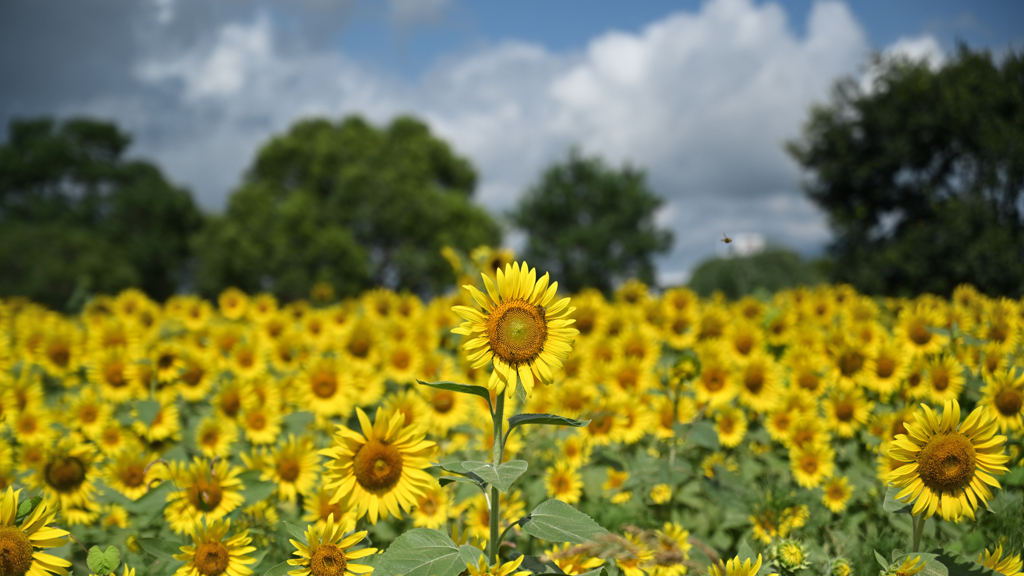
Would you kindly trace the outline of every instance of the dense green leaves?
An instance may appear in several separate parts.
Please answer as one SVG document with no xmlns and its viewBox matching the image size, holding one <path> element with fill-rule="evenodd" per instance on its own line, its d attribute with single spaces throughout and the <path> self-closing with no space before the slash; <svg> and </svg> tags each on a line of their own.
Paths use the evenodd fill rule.
<svg viewBox="0 0 1024 576">
<path fill-rule="evenodd" d="M 969 282 L 988 294 L 1020 295 L 1024 289 L 1024 156 L 1020 153 L 1024 131 L 1024 54 L 1011 52 L 996 63 L 989 54 L 962 49 L 942 67 L 934 71 L 927 63 L 893 59 L 877 61 L 874 84 L 867 90 L 853 77 L 837 83 L 830 103 L 813 109 L 801 140 L 789 144 L 789 151 L 813 177 L 806 188 L 812 200 L 827 212 L 833 229 L 834 279 L 851 283 L 863 292 L 899 295 L 926 292 L 948 295 L 958 283 Z"/>
<path fill-rule="evenodd" d="M 373 573 L 378 576 L 455 576 L 466 569 L 466 563 L 463 559 L 461 550 L 446 533 L 437 530 L 421 528 L 417 528 L 408 531 L 398 537 L 384 553 Z"/>
<path fill-rule="evenodd" d="M 608 533 L 589 516 L 562 501 L 551 499 L 541 503 L 531 512 L 522 525 L 523 531 L 535 537 L 554 542 L 568 542 L 576 544 L 582 544 L 592 540 L 596 537 Z"/>
<path fill-rule="evenodd" d="M 643 172 L 630 166 L 618 170 L 608 167 L 599 157 L 584 157 L 574 149 L 567 159 L 548 168 L 537 184 L 528 190 L 510 216 L 515 225 L 528 235 L 525 260 L 543 270 L 547 270 L 568 290 L 577 291 L 585 287 L 595 287 L 609 294 L 616 282 L 635 276 L 648 284 L 655 282 L 653 257 L 670 249 L 672 232 L 657 228 L 653 216 L 663 201 L 649 189 Z"/>
</svg>

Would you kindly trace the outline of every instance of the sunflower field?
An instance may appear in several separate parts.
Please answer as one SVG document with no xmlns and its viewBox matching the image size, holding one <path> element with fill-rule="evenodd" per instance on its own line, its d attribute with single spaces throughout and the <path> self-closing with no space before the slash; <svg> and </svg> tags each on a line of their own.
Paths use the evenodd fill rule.
<svg viewBox="0 0 1024 576">
<path fill-rule="evenodd" d="M 315 288 L 309 300 L 280 304 L 271 296 L 227 289 L 214 304 L 195 296 L 175 296 L 161 305 L 135 290 L 94 298 L 74 317 L 17 298 L 0 301 L 0 576 L 90 574 L 128 576 L 261 576 L 606 574 L 610 576 L 744 575 L 1021 575 L 1024 540 L 1024 349 L 1024 302 L 990 298 L 964 284 L 948 299 L 926 294 L 913 299 L 871 298 L 840 284 L 801 288 L 732 301 L 700 298 L 686 287 L 655 293 L 639 282 L 626 282 L 610 299 L 595 291 L 561 296 L 554 280 L 522 263 L 465 264 L 459 289 L 429 301 L 377 288 L 354 299 L 335 301 L 328 285 Z"/>
</svg>

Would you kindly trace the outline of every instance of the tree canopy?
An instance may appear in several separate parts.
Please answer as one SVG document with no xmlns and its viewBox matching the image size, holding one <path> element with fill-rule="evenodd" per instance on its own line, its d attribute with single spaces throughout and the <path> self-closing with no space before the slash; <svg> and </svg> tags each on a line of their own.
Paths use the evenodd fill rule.
<svg viewBox="0 0 1024 576">
<path fill-rule="evenodd" d="M 469 162 L 452 151 L 448 144 L 432 135 L 425 123 L 410 117 L 398 117 L 381 130 L 354 115 L 335 123 L 322 119 L 299 121 L 286 133 L 264 143 L 240 187 L 232 194 L 225 216 L 211 219 L 195 244 L 201 261 L 197 278 L 200 290 L 211 295 L 232 284 L 248 291 L 269 290 L 286 299 L 306 296 L 314 282 L 329 281 L 340 296 L 351 295 L 372 284 L 430 294 L 451 283 L 452 269 L 439 251 L 446 245 L 466 251 L 482 244 L 498 244 L 501 234 L 496 221 L 471 201 L 477 175 Z"/>
<path fill-rule="evenodd" d="M 899 295 L 928 292 L 948 295 L 958 283 L 971 283 L 988 294 L 1018 296 L 1024 291 L 1024 102 L 1024 57 L 1012 52 L 997 64 L 987 52 L 974 52 L 963 46 L 943 67 L 933 70 L 926 63 L 895 59 L 877 60 L 877 76 L 869 89 L 849 78 L 836 83 L 830 103 L 812 108 L 802 139 L 788 144 L 789 151 L 812 176 L 806 187 L 810 198 L 828 212 L 835 239 L 829 250 L 834 258 L 834 280 L 849 282 L 868 293 Z"/>
<path fill-rule="evenodd" d="M 149 162 L 124 158 L 131 138 L 112 123 L 81 118 L 58 122 L 48 118 L 11 120 L 7 140 L 0 148 L 0 295 L 23 295 L 58 308 L 65 305 L 74 292 L 113 292 L 129 286 L 139 286 L 155 298 L 166 298 L 178 288 L 189 254 L 188 237 L 201 226 L 202 219 L 188 191 L 169 184 L 158 168 Z"/>
<path fill-rule="evenodd" d="M 649 189 L 644 172 L 628 165 L 620 169 L 609 168 L 599 156 L 585 157 L 573 148 L 566 160 L 548 167 L 537 184 L 530 188 L 510 215 L 511 221 L 528 235 L 524 257 L 530 264 L 549 271 L 570 292 L 593 286 L 609 295 L 616 284 L 632 276 L 652 285 L 655 279 L 653 257 L 670 249 L 672 233 L 655 226 L 654 214 L 664 201 Z"/>
<path fill-rule="evenodd" d="M 758 254 L 728 258 L 715 258 L 704 261 L 693 272 L 688 286 L 703 297 L 709 297 L 717 290 L 730 299 L 736 299 L 762 290 L 771 293 L 788 288 L 803 285 L 815 285 L 824 281 L 824 275 L 815 268 L 814 264 L 804 261 L 797 253 L 781 248 L 773 248 Z"/>
</svg>

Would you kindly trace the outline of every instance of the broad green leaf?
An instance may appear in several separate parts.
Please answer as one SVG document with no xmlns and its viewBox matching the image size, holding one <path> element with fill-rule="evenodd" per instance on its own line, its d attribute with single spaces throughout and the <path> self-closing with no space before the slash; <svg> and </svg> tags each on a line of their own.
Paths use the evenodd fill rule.
<svg viewBox="0 0 1024 576">
<path fill-rule="evenodd" d="M 462 559 L 460 549 L 446 533 L 434 529 L 418 528 L 406 532 L 397 538 L 384 553 L 374 572 L 374 576 L 456 576 L 467 568 Z"/>
<path fill-rule="evenodd" d="M 883 505 L 883 509 L 888 512 L 899 513 L 910 513 L 912 509 L 912 505 L 896 500 L 895 496 L 903 489 L 898 487 L 890 485 L 885 494 Z"/>
<path fill-rule="evenodd" d="M 745 539 L 741 541 L 739 546 L 737 550 L 737 556 L 742 562 L 747 560 L 756 561 L 756 557 L 753 551 L 750 546 Z"/>
<path fill-rule="evenodd" d="M 472 461 L 463 462 L 464 468 L 475 473 L 481 478 L 489 484 L 496 487 L 503 493 L 507 493 L 514 481 L 526 471 L 528 467 L 528 462 L 521 460 L 513 460 L 495 467 L 491 464 L 482 462 Z"/>
<path fill-rule="evenodd" d="M 148 553 L 162 560 L 174 560 L 173 555 L 177 554 L 181 554 L 180 545 L 161 538 L 140 538 L 138 541 L 139 545 Z"/>
<path fill-rule="evenodd" d="M 143 514 L 161 511 L 165 504 L 167 494 L 174 488 L 171 482 L 164 482 L 159 485 L 151 489 L 138 499 L 125 505 L 125 507 L 129 512 L 137 514 Z"/>
<path fill-rule="evenodd" d="M 1024 466 L 1010 469 L 1009 473 L 998 479 L 1006 486 L 1024 486 Z"/>
<path fill-rule="evenodd" d="M 159 402 L 155 400 L 141 400 L 136 402 L 135 406 L 139 421 L 148 426 L 153 422 L 162 407 Z"/>
<path fill-rule="evenodd" d="M 240 474 L 238 478 L 243 482 L 244 488 L 241 493 L 247 505 L 255 504 L 264 500 L 271 496 L 277 490 L 277 484 L 273 482 L 261 480 L 262 471 L 252 470 Z"/>
<path fill-rule="evenodd" d="M 469 565 L 478 566 L 479 560 L 482 555 L 484 555 L 484 552 L 478 548 L 469 544 L 465 544 L 459 547 L 461 560 L 468 566 Z"/>
<path fill-rule="evenodd" d="M 282 423 L 288 432 L 298 435 L 305 433 L 309 426 L 314 420 L 314 416 L 311 412 L 305 411 L 297 411 L 288 414 L 282 418 Z"/>
<path fill-rule="evenodd" d="M 888 570 L 890 563 L 887 559 L 876 550 L 874 550 L 876 560 L 882 568 L 884 570 Z"/>
<path fill-rule="evenodd" d="M 935 562 L 941 563 L 948 570 L 948 576 L 1000 576 L 1000 573 L 985 567 L 965 557 L 956 557 L 943 553 L 937 555 Z"/>
<path fill-rule="evenodd" d="M 709 420 L 704 420 L 694 424 L 691 429 L 689 434 L 686 439 L 696 445 L 713 450 L 718 450 L 720 445 L 717 433 L 714 428 L 713 424 Z"/>
<path fill-rule="evenodd" d="M 288 564 L 286 561 L 271 567 L 263 576 L 284 576 L 291 570 L 297 569 L 296 567 Z"/>
<path fill-rule="evenodd" d="M 111 545 L 104 551 L 97 546 L 93 546 L 88 550 L 87 564 L 92 573 L 101 576 L 109 574 L 115 570 L 120 563 L 120 552 L 115 546 Z"/>
<path fill-rule="evenodd" d="M 421 385 L 427 386 L 439 389 L 480 396 L 488 402 L 488 406 L 491 406 L 491 397 L 488 389 L 477 385 L 471 385 L 445 381 L 433 382 L 425 382 L 417 379 L 417 383 Z"/>
<path fill-rule="evenodd" d="M 469 470 L 465 466 L 465 462 L 448 462 L 446 463 L 432 463 L 432 465 L 453 473 L 470 478 L 474 481 L 482 484 L 486 483 L 481 477 L 474 472 Z"/>
<path fill-rule="evenodd" d="M 300 527 L 290 523 L 282 521 L 281 524 L 283 524 L 291 536 L 298 541 L 308 544 L 304 530 Z"/>
<path fill-rule="evenodd" d="M 485 489 L 485 486 L 479 482 L 468 477 L 462 476 L 442 476 L 438 478 L 439 485 L 443 487 L 453 483 L 465 483 L 474 485 L 481 489 Z"/>
<path fill-rule="evenodd" d="M 555 499 L 550 499 L 540 504 L 527 516 L 522 525 L 522 530 L 533 536 L 553 542 L 568 542 L 576 544 L 582 544 L 592 540 L 596 537 L 608 532 L 587 515 L 577 510 L 570 505 Z"/>
<path fill-rule="evenodd" d="M 19 522 L 30 514 L 31 514 L 42 500 L 42 496 L 36 496 L 34 497 L 20 502 L 15 516 L 17 521 Z"/>
</svg>

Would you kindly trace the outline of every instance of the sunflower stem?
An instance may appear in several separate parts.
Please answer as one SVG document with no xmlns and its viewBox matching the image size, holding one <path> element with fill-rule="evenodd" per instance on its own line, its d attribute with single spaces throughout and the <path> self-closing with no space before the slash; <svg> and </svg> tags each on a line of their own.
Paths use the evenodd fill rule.
<svg viewBox="0 0 1024 576">
<path fill-rule="evenodd" d="M 918 515 L 912 515 L 913 534 L 912 553 L 917 553 L 919 550 L 925 519 Z"/>
<path fill-rule="evenodd" d="M 505 397 L 504 390 L 496 394 L 496 402 L 492 416 L 493 426 L 493 465 L 497 468 L 501 463 L 503 456 L 503 416 Z M 490 543 L 489 555 L 494 562 L 499 562 L 498 556 L 500 543 L 499 526 L 500 510 L 499 493 L 497 487 L 491 486 L 490 492 L 491 496 L 489 525 Z"/>
</svg>

